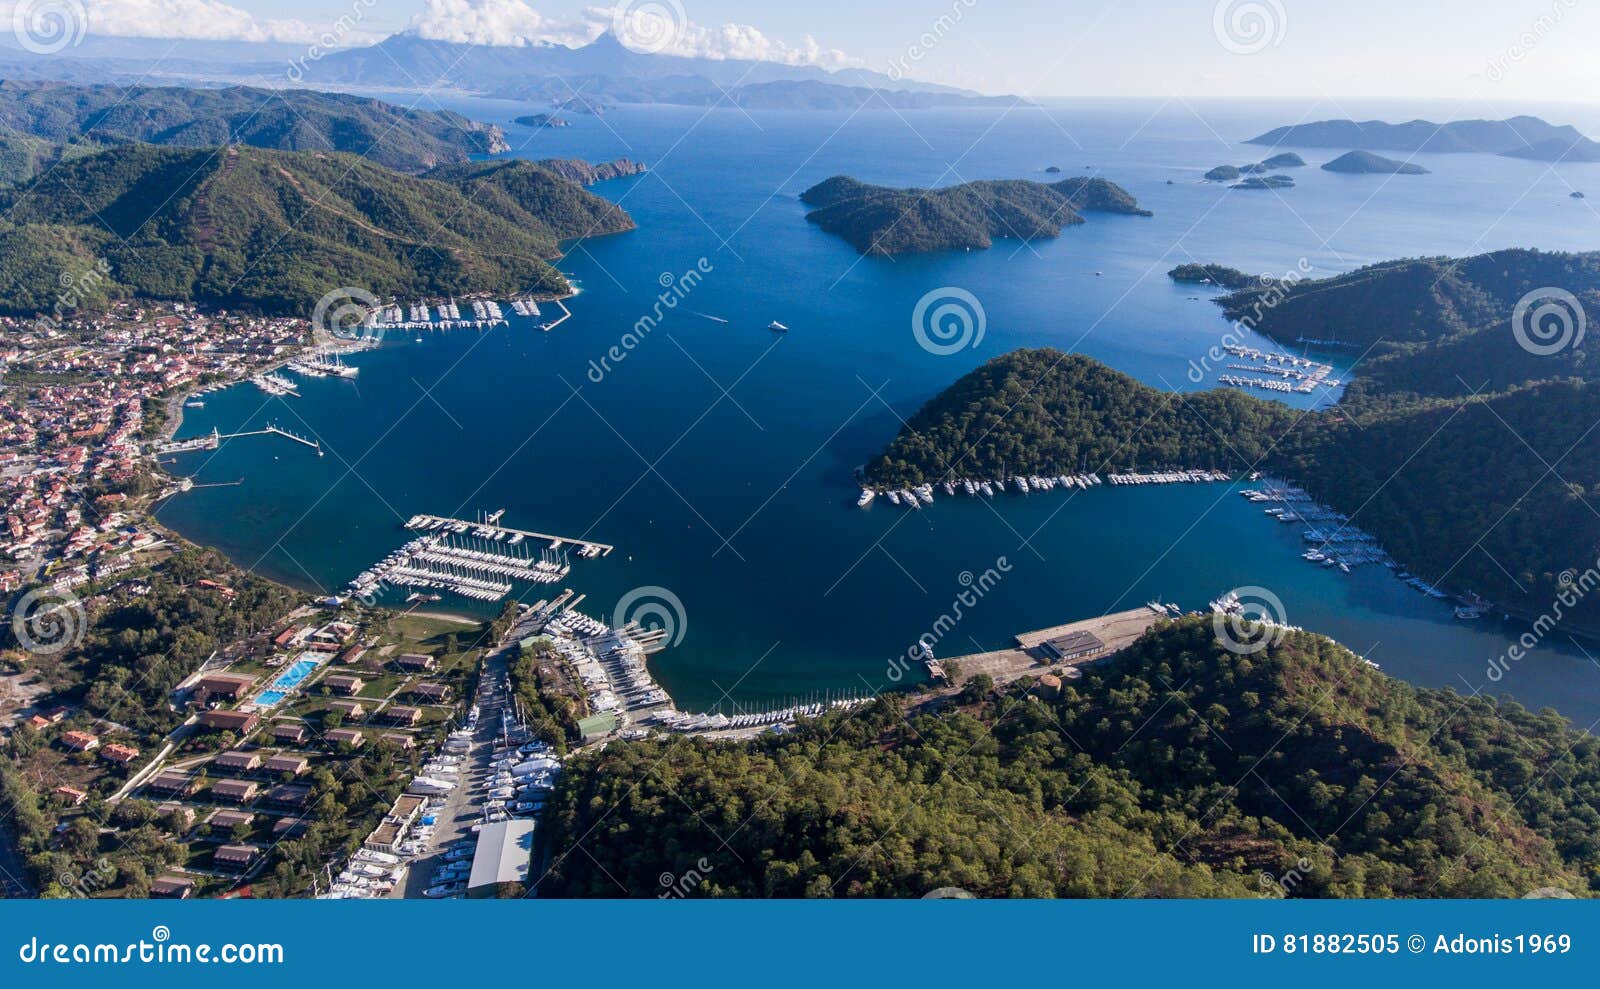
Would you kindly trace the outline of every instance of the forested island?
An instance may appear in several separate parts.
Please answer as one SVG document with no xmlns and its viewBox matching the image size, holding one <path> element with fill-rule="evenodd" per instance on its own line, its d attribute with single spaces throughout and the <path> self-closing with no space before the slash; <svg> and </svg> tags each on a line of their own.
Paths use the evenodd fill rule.
<svg viewBox="0 0 1600 989">
<path fill-rule="evenodd" d="M 1524 115 L 1500 120 L 1467 120 L 1438 123 L 1421 119 L 1400 123 L 1335 119 L 1279 127 L 1251 139 L 1247 143 L 1263 145 L 1441 153 L 1477 152 L 1544 161 L 1600 161 L 1600 145 L 1569 125 L 1553 125 L 1538 117 Z"/>
<path fill-rule="evenodd" d="M 1180 283 L 1203 284 L 1212 284 L 1231 289 L 1242 289 L 1254 284 L 1258 279 L 1245 272 L 1221 264 L 1186 263 L 1177 266 L 1168 272 L 1169 278 Z"/>
<path fill-rule="evenodd" d="M 539 883 L 539 896 L 662 896 L 658 875 L 694 869 L 701 882 L 685 895 L 705 897 L 917 897 L 950 886 L 984 897 L 1513 897 L 1549 887 L 1589 896 L 1600 845 L 1600 817 L 1590 796 L 1600 784 L 1600 742 L 1551 713 L 1533 714 L 1514 703 L 1417 688 L 1384 676 L 1324 636 L 1294 631 L 1256 655 L 1238 656 L 1221 646 L 1209 617 L 1163 622 L 1108 663 L 1085 668 L 1081 679 L 1025 678 L 1001 693 L 977 676 L 958 694 L 924 704 L 918 695 L 883 697 L 861 713 L 834 713 L 790 732 L 737 745 L 675 739 L 614 743 L 572 761 L 538 836 L 552 871 Z"/>
<path fill-rule="evenodd" d="M 1279 169 L 1305 166 L 1307 162 L 1299 155 L 1292 152 L 1286 152 L 1269 157 L 1260 162 L 1240 166 L 1220 165 L 1205 173 L 1204 178 L 1210 181 L 1235 181 L 1246 175 L 1261 175 Z"/>
<path fill-rule="evenodd" d="M 1361 174 L 1385 174 L 1418 175 L 1428 174 L 1428 170 L 1420 165 L 1388 158 L 1370 152 L 1357 150 L 1349 152 L 1321 166 L 1322 170 L 1333 172 Z"/>
<path fill-rule="evenodd" d="M 897 189 L 867 184 L 846 176 L 835 176 L 804 191 L 800 200 L 813 208 L 806 220 L 846 240 L 862 254 L 889 255 L 960 249 L 988 249 L 995 238 L 1033 239 L 1057 237 L 1064 226 L 1084 223 L 1083 211 L 1149 216 L 1125 190 L 1106 179 L 1078 177 L 1048 184 L 1025 180 L 985 180 L 936 189 Z"/>
<path fill-rule="evenodd" d="M 1285 405 L 1227 390 L 1172 395 L 1150 388 L 1084 357 L 1044 349 L 1006 354 L 967 374 L 913 415 L 888 448 L 865 468 L 868 482 L 898 486 L 950 477 L 1095 472 L 1128 467 L 1209 467 L 1268 470 L 1292 480 L 1375 535 L 1401 564 L 1456 591 L 1483 593 L 1509 609 L 1537 613 L 1563 588 L 1562 573 L 1591 567 L 1600 551 L 1600 463 L 1590 430 L 1600 418 L 1600 390 L 1595 361 L 1576 342 L 1544 352 L 1524 346 L 1532 330 L 1511 323 L 1519 300 L 1544 285 L 1569 285 L 1590 321 L 1600 316 L 1600 256 L 1511 251 L 1471 258 L 1408 260 L 1367 268 L 1329 279 L 1292 284 L 1266 280 L 1220 298 L 1227 315 L 1287 344 L 1348 345 L 1367 356 L 1339 404 L 1320 412 L 1291 414 Z M 1600 604 L 1582 599 L 1566 610 L 1575 627 L 1600 628 Z"/>
</svg>

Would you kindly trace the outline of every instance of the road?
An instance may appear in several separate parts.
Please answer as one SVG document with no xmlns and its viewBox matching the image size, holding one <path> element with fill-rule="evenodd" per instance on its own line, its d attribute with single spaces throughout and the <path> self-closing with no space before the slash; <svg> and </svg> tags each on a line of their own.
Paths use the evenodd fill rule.
<svg viewBox="0 0 1600 989">
<path fill-rule="evenodd" d="M 389 898 L 421 898 L 424 890 L 433 884 L 433 873 L 444 861 L 444 851 L 454 840 L 476 838 L 472 826 L 481 820 L 483 806 L 487 799 L 484 783 L 490 775 L 490 766 L 501 729 L 501 714 L 508 704 L 508 697 L 504 687 L 516 640 L 512 638 L 510 647 L 499 647 L 484 659 L 479 697 L 480 717 L 471 747 L 462 763 L 461 783 L 446 799 L 444 808 L 437 813 L 437 828 L 426 852 L 412 861 L 404 882 L 397 885 Z"/>
</svg>

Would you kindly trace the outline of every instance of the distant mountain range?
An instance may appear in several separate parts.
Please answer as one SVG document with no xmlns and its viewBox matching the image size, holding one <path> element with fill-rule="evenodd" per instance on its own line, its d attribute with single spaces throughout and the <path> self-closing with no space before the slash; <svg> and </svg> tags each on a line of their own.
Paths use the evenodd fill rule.
<svg viewBox="0 0 1600 989">
<path fill-rule="evenodd" d="M 1559 161 L 1600 162 L 1600 142 L 1593 141 L 1569 125 L 1553 125 L 1537 117 L 1519 116 L 1501 120 L 1467 120 L 1444 123 L 1416 120 L 1398 124 L 1379 121 L 1327 120 L 1276 128 L 1246 142 L 1259 145 L 1443 153 L 1485 153 L 1550 162 Z"/>
<path fill-rule="evenodd" d="M 449 90 L 531 101 L 563 101 L 579 94 L 592 102 L 708 106 L 723 102 L 749 108 L 831 110 L 878 106 L 900 110 L 950 106 L 1009 106 L 1023 101 L 1011 96 L 992 97 L 944 85 L 906 80 L 861 68 L 833 70 L 768 61 L 690 57 L 633 52 L 608 33 L 589 45 L 573 48 L 550 44 L 519 47 L 474 45 L 432 40 L 401 32 L 368 47 L 345 49 L 310 60 L 302 49 L 237 42 L 184 43 L 181 51 L 153 50 L 154 39 L 100 39 L 46 58 L 0 44 L 0 78 L 105 83 L 164 81 L 248 82 L 270 87 L 287 79 L 309 86 L 394 91 Z"/>
<path fill-rule="evenodd" d="M 895 108 L 965 105 L 1010 105 L 1015 97 L 990 97 L 951 87 L 889 78 L 880 73 L 854 68 L 829 71 L 813 66 L 793 66 L 775 62 L 640 54 L 629 49 L 608 33 L 587 46 L 572 48 L 556 45 L 489 47 L 430 40 L 407 34 L 396 34 L 373 46 L 339 52 L 306 66 L 305 80 L 315 84 L 400 88 L 442 86 L 520 100 L 562 100 L 580 93 L 590 101 L 708 106 L 724 99 L 754 109 L 850 109 L 877 101 Z"/>
<path fill-rule="evenodd" d="M 285 150 L 354 152 L 386 167 L 413 172 L 510 149 L 500 128 L 471 120 L 453 112 L 409 109 L 364 97 L 299 90 L 270 90 L 239 87 L 211 88 L 89 86 L 0 81 L 0 144 L 7 145 L 4 172 L 11 180 L 26 179 L 51 154 L 38 142 L 112 144 L 135 141 L 178 147 L 210 147 L 230 143 Z"/>
</svg>

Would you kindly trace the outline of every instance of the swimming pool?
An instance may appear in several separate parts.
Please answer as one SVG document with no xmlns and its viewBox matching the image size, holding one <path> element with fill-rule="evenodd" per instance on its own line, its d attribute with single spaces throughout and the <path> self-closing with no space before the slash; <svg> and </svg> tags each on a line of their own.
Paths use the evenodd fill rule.
<svg viewBox="0 0 1600 989">
<path fill-rule="evenodd" d="M 271 707 L 281 702 L 292 690 L 300 685 L 322 662 L 323 657 L 308 654 L 303 656 L 275 679 L 268 690 L 261 693 L 255 700 L 257 707 Z"/>
</svg>

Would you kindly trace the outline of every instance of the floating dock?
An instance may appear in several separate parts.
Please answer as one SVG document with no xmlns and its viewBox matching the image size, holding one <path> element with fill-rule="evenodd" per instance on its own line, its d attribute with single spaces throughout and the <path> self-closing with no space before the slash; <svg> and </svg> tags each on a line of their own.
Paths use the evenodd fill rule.
<svg viewBox="0 0 1600 989">
<path fill-rule="evenodd" d="M 589 540 L 577 539 L 502 526 L 498 523 L 503 511 L 486 516 L 489 521 L 470 521 L 424 514 L 414 516 L 405 523 L 405 528 L 415 531 L 447 531 L 459 534 L 471 534 L 493 541 L 503 541 L 508 545 L 517 545 L 525 541 L 544 542 L 553 550 L 574 546 L 578 555 L 587 559 L 609 555 L 614 550 L 614 546 Z"/>
</svg>

